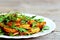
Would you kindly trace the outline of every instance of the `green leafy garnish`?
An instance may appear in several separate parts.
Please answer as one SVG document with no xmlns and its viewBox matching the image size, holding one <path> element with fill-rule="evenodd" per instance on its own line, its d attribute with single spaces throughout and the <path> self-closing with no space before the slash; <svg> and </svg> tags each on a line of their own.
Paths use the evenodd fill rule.
<svg viewBox="0 0 60 40">
<path fill-rule="evenodd" d="M 30 16 L 20 15 L 18 15 L 18 18 L 22 18 L 21 19 L 26 21 L 31 20 L 37 16 L 28 17 Z"/>
<path fill-rule="evenodd" d="M 43 22 L 45 20 L 42 18 L 38 19 L 34 19 L 38 22 Z"/>
<path fill-rule="evenodd" d="M 11 27 L 11 28 L 15 28 L 16 27 L 14 22 Z"/>
<path fill-rule="evenodd" d="M 9 33 L 9 36 L 14 36 L 13 33 Z"/>
<path fill-rule="evenodd" d="M 48 30 L 50 28 L 48 26 L 44 26 L 43 28 L 44 30 Z"/>
<path fill-rule="evenodd" d="M 4 33 L 1 28 L 0 30 L 0 35 L 3 35 Z"/>
<path fill-rule="evenodd" d="M 21 20 L 21 23 L 24 24 L 27 22 L 25 20 Z"/>
<path fill-rule="evenodd" d="M 36 27 L 36 22 L 33 22 L 32 24 L 32 28 Z"/>
<path fill-rule="evenodd" d="M 0 22 L 4 21 L 3 20 L 3 18 L 0 18 Z"/>
<path fill-rule="evenodd" d="M 16 27 L 14 24 L 10 27 L 13 28 L 21 32 L 27 32 L 27 30 L 23 28 L 20 28 Z"/>
<path fill-rule="evenodd" d="M 4 19 L 4 16 L 1 16 L 0 14 L 0 21 L 1 23 Z"/>
<path fill-rule="evenodd" d="M 23 14 L 19 15 L 18 14 L 18 18 L 21 18 L 23 21 L 25 19 L 25 15 L 21 15 Z"/>
<path fill-rule="evenodd" d="M 49 30 L 49 27 L 48 26 L 44 26 L 42 30 L 42 31 L 47 30 Z"/>
<path fill-rule="evenodd" d="M 31 19 L 35 18 L 37 16 L 32 16 Z"/>
<path fill-rule="evenodd" d="M 27 32 L 27 30 L 23 28 L 19 28 L 19 31 L 22 32 Z"/>
<path fill-rule="evenodd" d="M 21 32 L 27 32 L 27 30 L 23 28 L 14 27 L 15 29 Z"/>
<path fill-rule="evenodd" d="M 8 19 L 3 20 L 6 21 L 7 24 L 10 20 Z"/>
<path fill-rule="evenodd" d="M 17 17 L 11 14 L 10 15 L 9 17 L 8 15 L 9 20 L 16 20 L 17 18 Z"/>
<path fill-rule="evenodd" d="M 27 16 L 25 18 L 26 21 L 31 20 L 31 17 Z"/>
</svg>

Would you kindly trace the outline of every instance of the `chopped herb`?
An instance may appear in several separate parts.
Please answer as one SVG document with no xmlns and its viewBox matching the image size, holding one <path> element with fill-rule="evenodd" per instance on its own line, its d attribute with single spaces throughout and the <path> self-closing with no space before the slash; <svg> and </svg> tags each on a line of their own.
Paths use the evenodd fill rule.
<svg viewBox="0 0 60 40">
<path fill-rule="evenodd" d="M 21 23 L 24 24 L 27 22 L 25 20 L 21 20 Z"/>
<path fill-rule="evenodd" d="M 32 24 L 32 28 L 36 27 L 36 22 L 33 22 Z"/>
<path fill-rule="evenodd" d="M 0 16 L 0 21 L 1 23 L 4 19 L 4 17 L 2 16 Z"/>
<path fill-rule="evenodd" d="M 35 18 L 37 16 L 32 16 L 31 19 Z"/>
<path fill-rule="evenodd" d="M 42 30 L 42 32 L 46 30 L 49 30 L 49 27 L 48 26 L 44 26 Z"/>
<path fill-rule="evenodd" d="M 43 22 L 45 20 L 42 18 L 38 19 L 34 19 L 38 22 Z"/>
<path fill-rule="evenodd" d="M 50 28 L 48 26 L 44 26 L 43 28 L 44 30 L 48 30 Z"/>
<path fill-rule="evenodd" d="M 13 33 L 9 33 L 9 36 L 14 36 Z"/>
<path fill-rule="evenodd" d="M 1 28 L 0 30 L 0 35 L 3 35 L 4 33 Z"/>
<path fill-rule="evenodd" d="M 3 18 L 0 18 L 0 22 L 4 21 L 3 20 Z"/>
<path fill-rule="evenodd" d="M 10 20 L 8 19 L 3 20 L 6 21 L 7 24 Z"/>
<path fill-rule="evenodd" d="M 22 32 L 27 32 L 27 30 L 23 28 L 19 28 L 19 31 Z"/>
<path fill-rule="evenodd" d="M 23 28 L 21 28 L 15 27 L 15 29 L 20 31 L 21 32 L 27 32 L 27 30 Z"/>
<path fill-rule="evenodd" d="M 16 27 L 14 23 L 13 23 L 11 27 L 11 28 L 15 28 Z"/>
<path fill-rule="evenodd" d="M 25 18 L 26 21 L 31 20 L 31 17 L 27 16 Z"/>
</svg>

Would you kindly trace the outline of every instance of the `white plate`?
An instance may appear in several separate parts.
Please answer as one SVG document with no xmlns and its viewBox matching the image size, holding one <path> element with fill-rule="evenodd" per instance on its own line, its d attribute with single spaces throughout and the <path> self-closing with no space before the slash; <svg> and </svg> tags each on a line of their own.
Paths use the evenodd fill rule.
<svg viewBox="0 0 60 40">
<path fill-rule="evenodd" d="M 16 39 L 21 38 L 29 38 L 41 36 L 51 33 L 56 27 L 55 23 L 51 20 L 45 17 L 41 16 L 36 16 L 36 19 L 43 18 L 44 20 L 45 22 L 46 20 L 46 25 L 49 26 L 49 30 L 45 30 L 44 32 L 39 32 L 35 34 L 28 36 L 10 36 L 0 35 L 1 38 L 12 38 Z M 35 14 L 32 14 L 22 13 L 28 16 L 33 16 Z"/>
</svg>

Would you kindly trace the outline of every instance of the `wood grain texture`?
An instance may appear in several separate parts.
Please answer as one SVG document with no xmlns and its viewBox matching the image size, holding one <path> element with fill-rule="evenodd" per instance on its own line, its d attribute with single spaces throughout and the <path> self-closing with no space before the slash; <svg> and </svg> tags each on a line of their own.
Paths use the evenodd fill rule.
<svg viewBox="0 0 60 40">
<path fill-rule="evenodd" d="M 5 0 L 0 0 L 0 11 L 7 12 L 5 11 L 14 10 L 18 10 L 22 12 L 34 14 L 43 16 L 51 19 L 56 23 L 56 27 L 55 31 L 54 31 L 51 33 L 47 35 L 40 37 L 27 39 L 20 39 L 23 40 L 60 40 L 60 0 L 19 0 L 21 1 L 17 0 L 14 1 L 10 0 L 6 1 L 8 0 L 3 1 Z M 7 4 L 6 5 L 6 3 L 7 3 Z"/>
</svg>

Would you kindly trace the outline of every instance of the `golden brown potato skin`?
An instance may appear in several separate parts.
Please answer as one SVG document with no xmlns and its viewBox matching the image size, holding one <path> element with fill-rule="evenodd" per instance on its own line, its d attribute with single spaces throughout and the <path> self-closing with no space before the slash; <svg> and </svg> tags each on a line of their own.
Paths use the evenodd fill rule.
<svg viewBox="0 0 60 40">
<path fill-rule="evenodd" d="M 36 33 L 40 31 L 40 28 L 38 27 L 34 28 L 31 28 L 31 33 L 33 33 L 31 34 Z"/>
<path fill-rule="evenodd" d="M 39 23 L 39 22 L 35 25 L 41 29 L 43 28 L 43 27 L 46 23 L 47 22 L 43 22 Z"/>
<path fill-rule="evenodd" d="M 5 27 L 4 26 L 3 30 L 8 33 L 11 33 L 9 32 L 13 33 L 17 32 L 17 30 Z"/>
<path fill-rule="evenodd" d="M 12 22 L 8 22 L 7 24 L 8 26 L 12 26 Z"/>
<path fill-rule="evenodd" d="M 35 23 L 35 20 L 32 20 L 28 21 L 28 25 L 29 23 L 31 25 L 34 21 Z"/>
<path fill-rule="evenodd" d="M 28 24 L 22 24 L 24 25 L 20 25 L 20 27 L 27 29 L 31 29 L 30 25 Z"/>
<path fill-rule="evenodd" d="M 17 18 L 16 22 L 20 22 L 22 20 L 19 18 Z"/>
<path fill-rule="evenodd" d="M 40 28 L 38 27 L 34 28 L 32 28 L 26 32 L 24 33 L 27 34 L 32 34 L 36 33 L 40 31 Z"/>
</svg>

